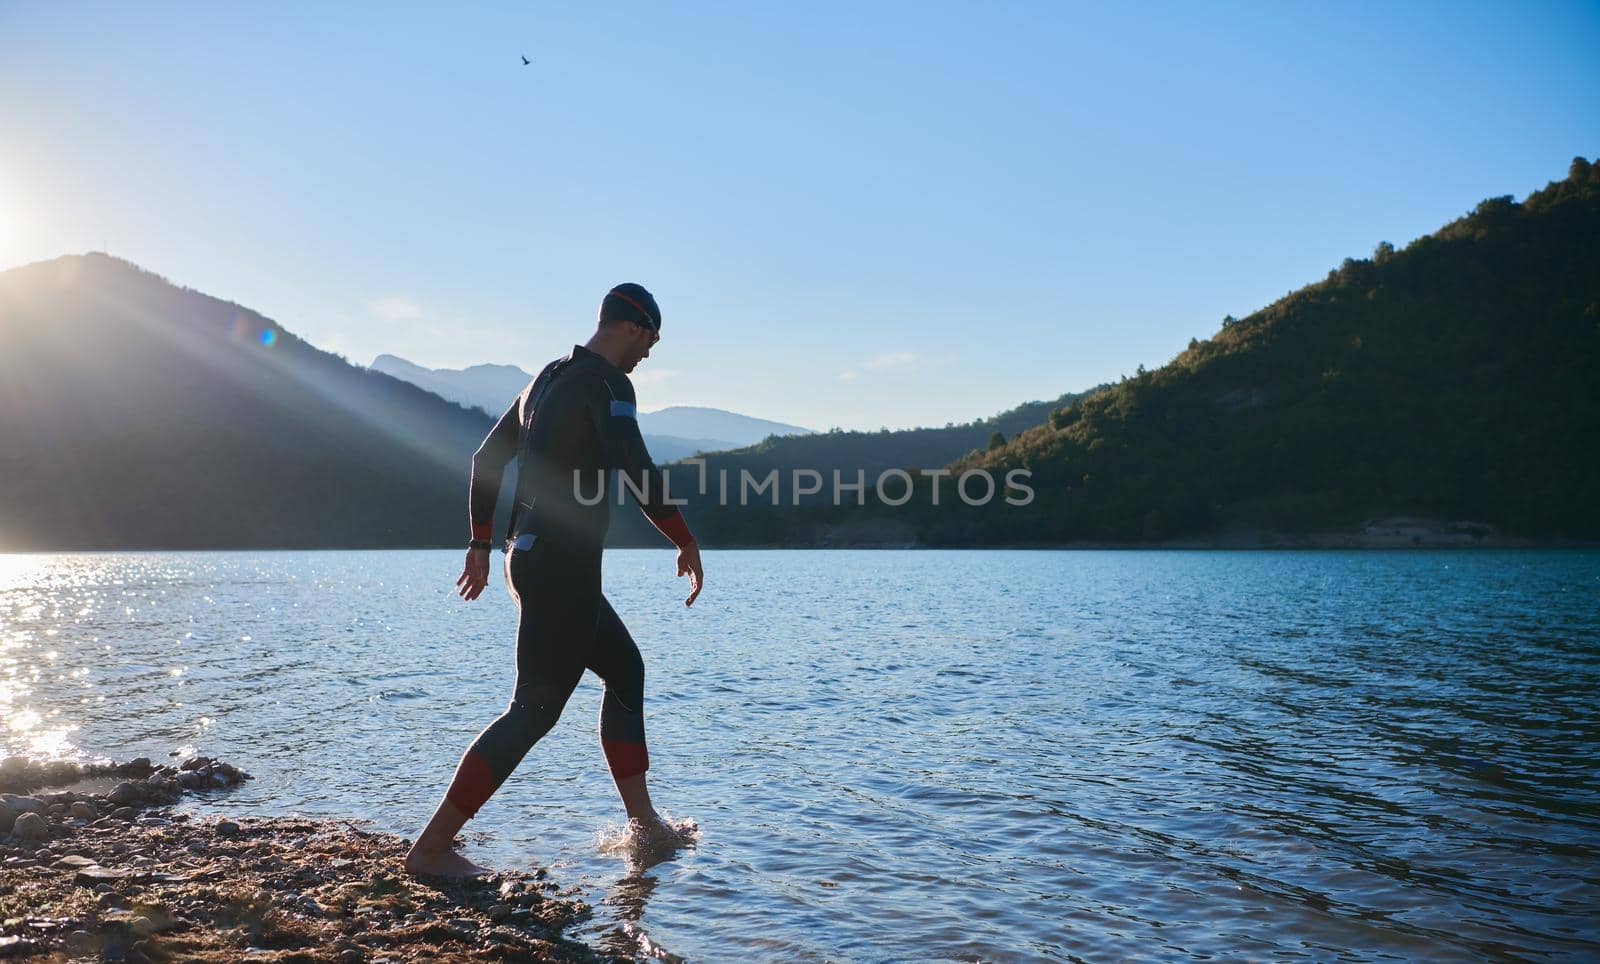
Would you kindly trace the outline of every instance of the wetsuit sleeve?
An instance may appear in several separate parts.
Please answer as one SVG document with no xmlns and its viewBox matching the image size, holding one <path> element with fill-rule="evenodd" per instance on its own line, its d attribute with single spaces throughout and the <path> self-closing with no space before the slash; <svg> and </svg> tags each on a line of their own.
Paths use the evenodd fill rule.
<svg viewBox="0 0 1600 964">
<path fill-rule="evenodd" d="M 472 458 L 469 497 L 469 516 L 472 540 L 487 540 L 491 538 L 493 517 L 505 468 L 515 455 L 519 439 L 521 398 L 520 394 L 506 410 L 488 434 Z"/>
<path fill-rule="evenodd" d="M 591 410 L 597 433 L 610 464 L 630 483 L 644 513 L 654 526 L 681 549 L 695 541 L 678 507 L 667 502 L 668 490 L 665 475 L 650 459 L 638 425 L 636 401 L 631 382 L 624 377 L 598 379 L 598 390 L 592 394 Z"/>
</svg>

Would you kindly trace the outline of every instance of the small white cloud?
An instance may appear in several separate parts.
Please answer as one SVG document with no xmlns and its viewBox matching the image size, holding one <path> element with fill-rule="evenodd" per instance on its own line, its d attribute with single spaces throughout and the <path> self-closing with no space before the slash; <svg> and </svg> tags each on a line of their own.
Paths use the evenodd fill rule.
<svg viewBox="0 0 1600 964">
<path fill-rule="evenodd" d="M 900 351 L 880 354 L 864 362 L 860 368 L 877 371 L 888 369 L 905 369 L 915 367 L 923 361 L 923 356 L 916 352 Z M 860 369 L 850 369 L 839 372 L 836 378 L 841 381 L 850 381 L 859 378 L 862 373 Z"/>
<path fill-rule="evenodd" d="M 385 321 L 393 322 L 415 320 L 423 316 L 422 306 L 412 299 L 404 296 L 389 296 L 368 303 L 369 309 Z"/>
<path fill-rule="evenodd" d="M 910 367 L 920 362 L 922 357 L 919 353 L 902 351 L 881 354 L 865 362 L 863 367 L 876 370 L 890 368 Z"/>
</svg>

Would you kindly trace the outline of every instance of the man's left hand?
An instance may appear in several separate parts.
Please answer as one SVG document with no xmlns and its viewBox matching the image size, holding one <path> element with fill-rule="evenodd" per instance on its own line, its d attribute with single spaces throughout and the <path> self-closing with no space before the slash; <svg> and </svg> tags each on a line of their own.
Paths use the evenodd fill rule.
<svg viewBox="0 0 1600 964">
<path fill-rule="evenodd" d="M 460 595 L 467 601 L 476 600 L 487 584 L 489 567 L 489 550 L 468 548 L 463 572 L 456 583 Z"/>
<path fill-rule="evenodd" d="M 691 606 L 700 593 L 704 579 L 699 549 L 697 543 L 692 542 L 680 549 L 677 558 L 677 576 L 690 575 L 691 592 L 685 601 L 685 606 Z"/>
</svg>

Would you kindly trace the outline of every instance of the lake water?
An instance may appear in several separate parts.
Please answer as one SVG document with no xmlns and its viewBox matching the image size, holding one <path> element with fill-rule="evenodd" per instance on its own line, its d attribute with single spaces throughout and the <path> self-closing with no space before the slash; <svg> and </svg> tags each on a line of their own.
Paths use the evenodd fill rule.
<svg viewBox="0 0 1600 964">
<path fill-rule="evenodd" d="M 622 815 L 595 737 L 601 685 L 588 676 L 560 722 L 467 828 L 470 856 L 498 866 L 548 865 L 596 907 L 579 937 L 619 951 L 647 938 L 688 959 L 1374 958 L 1592 957 L 1600 946 L 1600 552 L 1072 552 L 710 551 L 706 593 L 687 611 L 668 550 L 607 553 L 605 588 L 645 653 L 652 790 L 658 806 L 703 828 L 697 847 L 645 868 L 602 845 Z M 379 827 L 413 837 L 437 802 L 463 748 L 506 705 L 512 684 L 514 611 L 497 566 L 490 589 L 471 605 L 453 595 L 460 552 L 146 553 L 0 556 L 0 719 L 7 751 L 94 758 L 202 752 L 242 765 L 259 779 L 188 809 L 369 818 Z"/>
</svg>

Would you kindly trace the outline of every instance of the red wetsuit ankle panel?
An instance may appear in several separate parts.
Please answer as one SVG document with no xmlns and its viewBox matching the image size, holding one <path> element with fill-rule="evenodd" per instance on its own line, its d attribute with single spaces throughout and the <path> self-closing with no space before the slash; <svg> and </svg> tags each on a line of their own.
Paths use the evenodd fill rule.
<svg viewBox="0 0 1600 964">
<path fill-rule="evenodd" d="M 615 779 L 622 780 L 645 772 L 648 768 L 648 755 L 645 743 L 610 740 L 602 740 L 602 747 L 609 766 Z"/>
<path fill-rule="evenodd" d="M 487 761 L 473 750 L 468 750 L 462 758 L 445 798 L 471 819 L 496 789 L 498 784 Z"/>
</svg>

